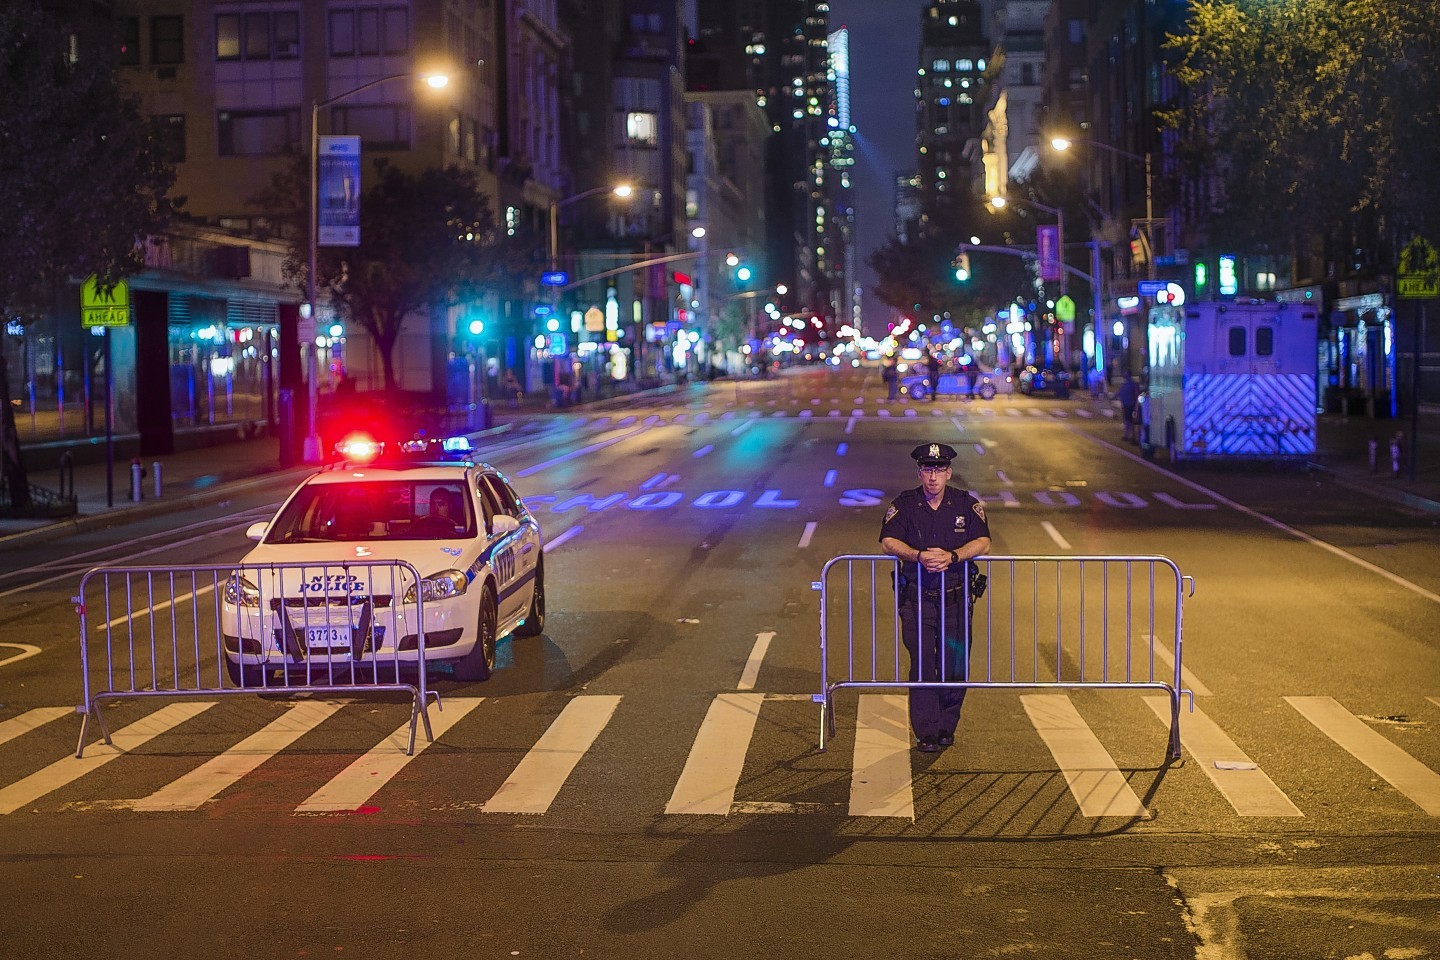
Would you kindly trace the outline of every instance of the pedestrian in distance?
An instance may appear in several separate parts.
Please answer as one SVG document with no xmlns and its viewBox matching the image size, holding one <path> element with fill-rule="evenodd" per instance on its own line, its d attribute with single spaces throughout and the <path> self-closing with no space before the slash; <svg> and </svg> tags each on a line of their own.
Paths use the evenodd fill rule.
<svg viewBox="0 0 1440 960">
<path fill-rule="evenodd" d="M 881 360 L 882 372 L 882 379 L 887 388 L 887 401 L 892 402 L 898 398 L 898 375 L 896 358 L 892 355 L 887 354 Z"/>
<path fill-rule="evenodd" d="M 985 588 L 985 578 L 970 561 L 987 553 L 992 542 L 983 504 L 966 491 L 950 485 L 955 449 L 942 443 L 918 445 L 910 454 L 918 466 L 920 485 L 897 495 L 888 507 L 879 536 L 883 552 L 900 560 L 895 583 L 902 638 L 910 657 L 909 682 L 968 681 L 973 606 Z M 909 687 L 909 718 L 919 751 L 933 753 L 953 744 L 966 691 L 963 687 Z"/>
<path fill-rule="evenodd" d="M 927 354 L 926 365 L 927 365 L 929 400 L 934 403 L 938 390 L 941 367 L 940 356 L 932 349 Z"/>
<path fill-rule="evenodd" d="M 1137 437 L 1137 414 L 1139 395 L 1139 388 L 1130 371 L 1126 370 L 1121 384 L 1118 390 L 1117 395 L 1121 408 L 1123 427 L 1122 438 L 1127 441 L 1135 441 Z"/>
</svg>

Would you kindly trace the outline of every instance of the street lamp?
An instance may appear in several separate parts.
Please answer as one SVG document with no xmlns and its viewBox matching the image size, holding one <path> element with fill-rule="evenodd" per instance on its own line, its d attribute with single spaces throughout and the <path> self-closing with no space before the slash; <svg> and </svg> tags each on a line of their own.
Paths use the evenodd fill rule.
<svg viewBox="0 0 1440 960">
<path fill-rule="evenodd" d="M 318 128 L 319 110 L 386 82 L 419 76 L 432 89 L 441 89 L 448 85 L 449 77 L 444 74 L 426 74 L 400 73 L 378 78 L 324 100 L 312 100 L 311 107 L 309 168 L 309 261 L 307 275 L 307 302 L 310 336 L 309 353 L 307 367 L 308 389 L 308 429 L 304 444 L 303 458 L 306 463 L 318 463 L 323 459 L 318 432 L 317 413 L 318 389 L 318 350 L 314 336 L 314 326 L 318 312 L 316 298 L 318 247 L 318 153 L 319 141 Z"/>
<path fill-rule="evenodd" d="M 1130 160 L 1143 163 L 1145 172 L 1145 238 L 1149 249 L 1148 253 L 1149 279 L 1155 279 L 1154 245 L 1153 236 L 1152 161 L 1150 152 L 1140 155 L 1097 140 L 1073 140 L 1062 137 L 1053 137 L 1050 142 L 1054 149 L 1062 152 L 1066 150 L 1074 143 L 1081 143 L 1107 151 Z"/>
<path fill-rule="evenodd" d="M 551 202 L 549 206 L 549 257 L 551 270 L 557 270 L 559 266 L 558 235 L 558 212 L 560 208 L 590 197 L 605 193 L 609 193 L 620 198 L 628 198 L 635 190 L 629 183 L 622 183 L 614 186 L 603 186 L 589 189 L 575 195 Z"/>
</svg>

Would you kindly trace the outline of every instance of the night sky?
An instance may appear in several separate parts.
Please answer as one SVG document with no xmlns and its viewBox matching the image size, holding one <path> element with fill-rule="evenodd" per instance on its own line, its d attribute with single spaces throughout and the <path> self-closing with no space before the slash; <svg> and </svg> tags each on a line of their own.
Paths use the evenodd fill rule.
<svg viewBox="0 0 1440 960">
<path fill-rule="evenodd" d="M 830 0 L 830 29 L 846 26 L 850 29 L 852 121 L 856 127 L 858 175 L 855 180 L 857 231 L 861 254 L 861 283 L 866 289 L 866 331 L 882 330 L 889 310 L 869 295 L 875 284 L 873 271 L 865 263 L 871 252 L 883 244 L 893 231 L 894 175 L 915 167 L 914 84 L 922 11 L 930 0 Z"/>
</svg>

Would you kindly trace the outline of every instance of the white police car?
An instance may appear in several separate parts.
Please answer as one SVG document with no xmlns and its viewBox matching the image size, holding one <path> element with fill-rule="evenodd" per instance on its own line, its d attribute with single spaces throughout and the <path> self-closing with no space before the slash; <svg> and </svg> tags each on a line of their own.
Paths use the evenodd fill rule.
<svg viewBox="0 0 1440 960">
<path fill-rule="evenodd" d="M 226 668 L 234 684 L 260 687 L 279 671 L 329 670 L 336 665 L 413 666 L 420 660 L 419 621 L 423 618 L 424 662 L 450 662 L 457 680 L 487 680 L 494 668 L 497 639 L 508 635 L 535 636 L 544 629 L 545 601 L 541 528 L 502 474 L 490 465 L 471 461 L 465 438 L 443 441 L 408 441 L 389 451 L 369 441 L 348 441 L 344 460 L 305 479 L 270 521 L 251 525 L 246 535 L 259 542 L 223 586 L 221 616 Z"/>
</svg>

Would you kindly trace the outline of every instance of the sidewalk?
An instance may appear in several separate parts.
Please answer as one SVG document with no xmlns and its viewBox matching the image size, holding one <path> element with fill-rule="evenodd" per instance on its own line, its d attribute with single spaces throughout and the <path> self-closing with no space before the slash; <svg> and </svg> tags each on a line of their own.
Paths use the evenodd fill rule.
<svg viewBox="0 0 1440 960">
<path fill-rule="evenodd" d="M 116 522 L 118 513 L 130 517 L 170 511 L 226 498 L 236 483 L 262 476 L 283 475 L 297 482 L 315 468 L 308 466 L 280 468 L 278 440 L 268 437 L 224 444 L 142 461 L 147 472 L 142 501 L 130 500 L 130 460 L 116 461 L 113 480 L 113 505 L 108 502 L 104 463 L 76 466 L 73 474 L 79 514 L 60 521 L 0 519 L 0 550 L 18 548 L 30 543 Z M 1389 438 L 1399 430 L 1409 437 L 1410 419 L 1385 420 L 1327 415 L 1319 417 L 1318 453 L 1311 466 L 1362 495 L 1397 502 L 1414 509 L 1440 515 L 1440 413 L 1421 413 L 1420 444 L 1416 478 L 1409 480 L 1409 450 L 1403 450 L 1400 476 L 1391 476 Z M 493 426 L 481 435 L 502 435 L 524 422 L 556 413 L 545 396 L 529 396 L 515 408 L 502 400 L 492 407 Z M 35 470 L 31 481 L 54 489 L 55 474 L 53 470 Z M 157 499 L 154 489 L 154 463 L 159 459 L 163 490 Z M 601 401 L 568 408 L 572 410 L 602 410 L 613 401 Z M 1368 445 L 1371 436 L 1377 440 L 1377 463 L 1372 473 Z M 1161 466 L 1169 466 L 1162 455 L 1156 459 Z M 1271 469 L 1255 463 L 1253 470 Z"/>
</svg>

